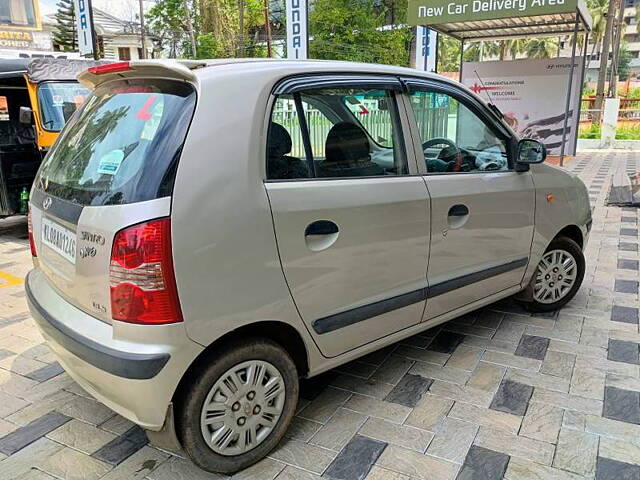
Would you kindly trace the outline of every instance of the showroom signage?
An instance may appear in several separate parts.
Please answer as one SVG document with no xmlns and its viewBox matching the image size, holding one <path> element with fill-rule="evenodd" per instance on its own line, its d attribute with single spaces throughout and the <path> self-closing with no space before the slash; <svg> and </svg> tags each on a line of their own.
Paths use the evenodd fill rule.
<svg viewBox="0 0 640 480">
<path fill-rule="evenodd" d="M 422 26 L 418 26 L 416 33 L 415 68 L 421 70 L 429 72 L 436 72 L 437 50 L 437 31 Z"/>
<path fill-rule="evenodd" d="M 536 139 L 545 144 L 550 154 L 555 155 L 560 154 L 565 114 L 565 104 L 568 76 L 571 69 L 571 58 L 555 58 L 539 60 L 524 59 L 505 62 L 496 61 L 478 62 L 464 62 L 462 68 L 462 83 L 476 93 L 485 101 L 493 103 L 500 109 L 509 125 L 523 137 Z M 580 99 L 580 83 L 579 75 L 582 70 L 581 59 L 576 58 L 570 107 L 567 113 L 569 117 L 565 149 L 565 153 L 574 154 L 575 140 L 579 122 L 578 108 Z"/>
<path fill-rule="evenodd" d="M 526 17 L 575 11 L 578 0 L 409 0 L 408 7 L 408 24 L 413 25 L 429 25 L 462 22 L 474 20 L 483 20 L 516 17 Z"/>
<path fill-rule="evenodd" d="M 74 0 L 74 6 L 76 13 L 76 23 L 78 35 L 78 47 L 80 55 L 93 57 L 95 53 L 95 47 L 93 23 L 92 15 L 91 2 L 90 0 Z"/>
<path fill-rule="evenodd" d="M 286 0 L 286 23 L 287 39 L 286 43 L 287 49 L 287 59 L 308 59 L 308 7 L 307 0 Z"/>
</svg>

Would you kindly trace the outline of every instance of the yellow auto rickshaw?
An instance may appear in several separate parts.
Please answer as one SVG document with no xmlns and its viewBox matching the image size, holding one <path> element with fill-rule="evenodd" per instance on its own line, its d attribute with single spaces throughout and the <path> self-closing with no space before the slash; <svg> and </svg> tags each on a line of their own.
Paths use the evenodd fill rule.
<svg viewBox="0 0 640 480">
<path fill-rule="evenodd" d="M 76 81 L 76 76 L 85 69 L 97 63 L 88 61 L 54 58 L 0 60 L 0 218 L 19 213 L 26 213 L 28 194 L 39 166 L 47 151 L 54 143 L 66 122 L 84 101 L 89 91 Z"/>
</svg>

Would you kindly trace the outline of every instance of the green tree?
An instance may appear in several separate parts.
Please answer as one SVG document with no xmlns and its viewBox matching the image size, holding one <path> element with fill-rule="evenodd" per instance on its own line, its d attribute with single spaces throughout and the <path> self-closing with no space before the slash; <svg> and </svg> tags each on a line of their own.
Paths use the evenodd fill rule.
<svg viewBox="0 0 640 480">
<path fill-rule="evenodd" d="M 388 7 L 382 2 L 375 0 L 316 0 L 310 12 L 309 28 L 312 39 L 310 43 L 310 58 L 331 59 L 401 65 L 405 66 L 409 64 L 409 44 L 413 36 L 413 29 L 387 23 Z M 406 17 L 406 8 L 401 17 Z M 399 9 L 393 15 L 400 15 Z"/>
<path fill-rule="evenodd" d="M 624 81 L 628 78 L 630 70 L 630 65 L 632 57 L 630 52 L 629 52 L 627 44 L 624 42 L 620 45 L 620 49 L 618 54 L 618 58 L 617 71 L 620 81 Z"/>
<path fill-rule="evenodd" d="M 147 24 L 149 29 L 159 40 L 162 48 L 166 49 L 169 57 L 173 58 L 192 55 L 189 39 L 183 0 L 160 0 L 147 12 Z M 196 5 L 191 3 L 192 7 Z"/>
<path fill-rule="evenodd" d="M 552 58 L 557 55 L 558 47 L 558 39 L 553 37 L 542 37 L 540 38 L 534 38 L 529 41 L 526 46 L 526 54 L 528 58 L 535 59 L 541 59 Z"/>
<path fill-rule="evenodd" d="M 75 19 L 74 6 L 73 0 L 60 0 L 57 4 L 57 11 L 55 14 L 56 24 L 53 33 L 54 42 L 57 43 L 63 51 L 75 51 L 77 46 L 77 36 Z"/>
</svg>

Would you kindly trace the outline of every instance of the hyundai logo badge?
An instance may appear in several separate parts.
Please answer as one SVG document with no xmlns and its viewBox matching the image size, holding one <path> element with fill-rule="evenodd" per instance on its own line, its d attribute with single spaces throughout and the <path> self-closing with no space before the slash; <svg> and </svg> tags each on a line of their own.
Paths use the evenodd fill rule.
<svg viewBox="0 0 640 480">
<path fill-rule="evenodd" d="M 51 206 L 53 202 L 52 198 L 50 197 L 46 197 L 44 200 L 42 205 L 44 210 L 48 210 Z"/>
</svg>

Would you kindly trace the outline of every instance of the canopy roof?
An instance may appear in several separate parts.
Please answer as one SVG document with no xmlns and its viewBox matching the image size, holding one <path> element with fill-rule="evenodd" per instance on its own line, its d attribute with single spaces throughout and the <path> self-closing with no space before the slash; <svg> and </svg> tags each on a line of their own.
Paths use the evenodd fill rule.
<svg viewBox="0 0 640 480">
<path fill-rule="evenodd" d="M 513 37 L 553 36 L 573 33 L 577 18 L 579 31 L 589 32 L 593 23 L 590 14 L 583 0 L 409 0 L 408 23 L 412 25 L 422 25 L 461 40 L 483 40 Z"/>
<path fill-rule="evenodd" d="M 32 82 L 36 83 L 53 80 L 61 81 L 68 80 L 75 80 L 78 74 L 90 67 L 108 62 L 101 61 L 99 62 L 77 59 L 47 58 L 32 58 L 28 59 L 18 59 L 0 60 L 0 78 L 15 78 L 22 77 L 26 74 Z"/>
</svg>

